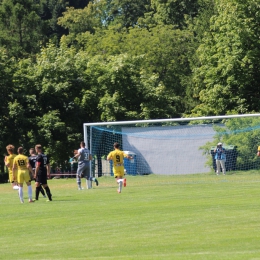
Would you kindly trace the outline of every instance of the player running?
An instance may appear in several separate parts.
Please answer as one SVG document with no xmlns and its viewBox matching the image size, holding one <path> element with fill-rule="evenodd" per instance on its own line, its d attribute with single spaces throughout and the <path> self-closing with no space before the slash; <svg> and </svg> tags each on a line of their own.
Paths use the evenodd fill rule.
<svg viewBox="0 0 260 260">
<path fill-rule="evenodd" d="M 114 151 L 112 151 L 108 154 L 107 159 L 108 160 L 112 160 L 113 162 L 113 172 L 118 184 L 119 184 L 118 193 L 121 193 L 122 191 L 122 187 L 123 185 L 126 186 L 126 178 L 124 178 L 124 157 L 128 158 L 129 159 L 133 159 L 132 157 L 126 154 L 122 151 L 120 150 L 120 146 L 118 142 L 114 143 Z"/>
</svg>

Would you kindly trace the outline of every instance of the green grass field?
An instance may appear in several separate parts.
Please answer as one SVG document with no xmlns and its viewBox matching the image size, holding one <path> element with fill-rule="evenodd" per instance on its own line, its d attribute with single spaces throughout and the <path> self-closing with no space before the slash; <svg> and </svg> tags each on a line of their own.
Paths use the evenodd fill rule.
<svg viewBox="0 0 260 260">
<path fill-rule="evenodd" d="M 0 202 L 1 212 L 0 259 L 133 259 L 242 259 L 260 259 L 260 174 L 255 172 L 219 176 L 209 174 L 178 176 L 162 176 L 158 175 L 136 176 L 127 176 L 127 185 L 121 194 L 116 193 L 117 186 L 113 177 L 99 177 L 100 185 L 90 190 L 77 191 L 75 179 L 55 179 L 48 181 L 53 195 L 53 202 L 47 202 L 40 194 L 40 200 L 34 203 L 27 203 L 21 204 L 16 191 L 12 190 L 10 184 L 0 184 L 1 196 Z M 24 186 L 24 194 L 27 199 L 27 188 Z"/>
</svg>

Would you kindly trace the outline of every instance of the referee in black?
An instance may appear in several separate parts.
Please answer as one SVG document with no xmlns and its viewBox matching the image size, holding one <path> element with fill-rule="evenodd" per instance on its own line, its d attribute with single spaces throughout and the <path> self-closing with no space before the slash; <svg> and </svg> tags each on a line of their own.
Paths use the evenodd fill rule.
<svg viewBox="0 0 260 260">
<path fill-rule="evenodd" d="M 48 200 L 46 201 L 52 201 L 52 195 L 47 183 L 47 179 L 49 175 L 50 177 L 50 165 L 48 156 L 42 153 L 42 147 L 39 143 L 35 146 L 35 150 L 37 154 L 36 161 L 35 177 L 36 181 L 36 200 L 38 200 L 39 195 L 41 187 L 42 186 L 43 186 L 45 190 L 48 197 Z"/>
<path fill-rule="evenodd" d="M 37 156 L 34 148 L 30 148 L 29 153 L 30 154 L 29 158 L 29 162 L 33 170 L 33 171 L 35 175 L 36 162 L 36 158 Z M 40 187 L 40 191 L 44 198 L 46 198 L 46 195 L 43 188 L 42 187 L 41 185 Z M 31 176 L 31 180 L 35 180 L 35 181 L 37 180 L 33 177 L 35 176 Z"/>
</svg>

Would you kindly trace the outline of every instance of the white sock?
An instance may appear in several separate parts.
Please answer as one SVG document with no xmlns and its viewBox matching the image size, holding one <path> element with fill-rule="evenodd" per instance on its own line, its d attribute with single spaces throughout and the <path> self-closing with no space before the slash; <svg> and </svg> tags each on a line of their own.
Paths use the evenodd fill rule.
<svg viewBox="0 0 260 260">
<path fill-rule="evenodd" d="M 123 182 L 121 180 L 119 183 L 119 192 L 123 191 L 122 190 Z"/>
<path fill-rule="evenodd" d="M 19 197 L 22 202 L 23 200 L 23 187 L 20 187 L 19 185 Z"/>
<path fill-rule="evenodd" d="M 32 200 L 32 188 L 30 184 L 28 187 L 28 194 L 29 200 Z"/>
<path fill-rule="evenodd" d="M 92 185 L 92 181 L 90 180 L 86 180 L 86 183 L 87 189 L 91 189 Z"/>
</svg>

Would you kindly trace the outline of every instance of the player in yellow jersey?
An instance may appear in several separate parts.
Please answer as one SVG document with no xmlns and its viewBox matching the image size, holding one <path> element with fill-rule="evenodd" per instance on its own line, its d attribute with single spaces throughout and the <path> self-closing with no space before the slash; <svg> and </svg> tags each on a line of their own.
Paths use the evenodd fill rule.
<svg viewBox="0 0 260 260">
<path fill-rule="evenodd" d="M 17 180 L 19 188 L 19 196 L 21 203 L 24 203 L 23 196 L 23 183 L 26 182 L 28 188 L 28 192 L 29 202 L 33 202 L 32 198 L 32 194 L 31 179 L 29 171 L 30 171 L 33 176 L 33 171 L 31 166 L 29 162 L 29 160 L 27 156 L 23 155 L 23 147 L 19 147 L 17 151 L 18 151 L 18 155 L 15 158 L 13 164 L 13 171 L 17 177 Z"/>
<path fill-rule="evenodd" d="M 13 163 L 15 156 L 16 158 L 16 154 L 14 154 L 14 151 L 15 147 L 13 145 L 9 144 L 6 148 L 8 155 L 9 156 L 5 156 L 4 163 L 5 161 L 5 165 L 8 169 L 9 179 L 9 181 L 12 185 L 13 189 L 18 189 L 17 183 L 18 182 L 14 181 L 13 170 Z"/>
<path fill-rule="evenodd" d="M 132 159 L 132 157 L 126 154 L 118 148 L 120 148 L 120 146 L 118 142 L 114 143 L 114 151 L 112 151 L 108 154 L 107 159 L 108 160 L 112 160 L 113 162 L 113 172 L 118 184 L 119 184 L 118 193 L 121 193 L 123 184 L 126 186 L 126 180 L 124 177 L 124 158 Z"/>
</svg>

